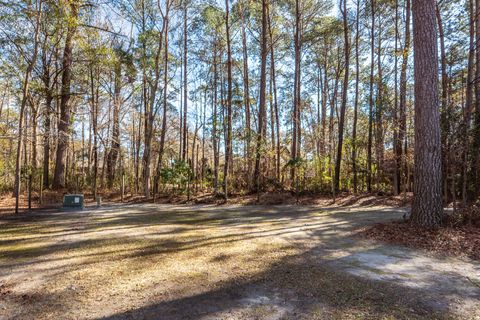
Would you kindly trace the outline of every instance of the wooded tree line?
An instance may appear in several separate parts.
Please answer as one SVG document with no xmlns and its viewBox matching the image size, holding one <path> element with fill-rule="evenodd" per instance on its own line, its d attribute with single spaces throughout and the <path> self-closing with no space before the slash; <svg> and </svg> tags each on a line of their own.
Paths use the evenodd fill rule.
<svg viewBox="0 0 480 320">
<path fill-rule="evenodd" d="M 0 128 L 2 189 L 20 191 L 27 176 L 33 176 L 37 187 L 91 191 L 95 197 L 100 190 L 118 190 L 124 181 L 128 192 L 153 197 L 158 193 L 211 191 L 224 197 L 239 192 L 286 190 L 337 194 L 344 191 L 400 194 L 412 191 L 438 193 L 437 201 L 466 203 L 476 200 L 480 189 L 480 80 L 480 0 L 465 1 L 361 0 L 234 0 L 108 0 L 2 0 L 0 12 Z M 436 74 L 429 74 L 430 66 L 414 62 L 412 35 L 421 47 L 435 40 L 434 47 L 417 56 L 436 64 Z M 435 135 L 435 113 L 414 111 L 414 103 L 433 105 L 438 100 L 439 144 L 422 141 Z M 416 158 L 419 171 L 414 171 L 414 149 L 417 142 L 425 157 Z M 441 174 L 437 177 L 421 166 L 440 166 Z M 414 181 L 421 179 L 431 182 L 430 188 Z"/>
</svg>

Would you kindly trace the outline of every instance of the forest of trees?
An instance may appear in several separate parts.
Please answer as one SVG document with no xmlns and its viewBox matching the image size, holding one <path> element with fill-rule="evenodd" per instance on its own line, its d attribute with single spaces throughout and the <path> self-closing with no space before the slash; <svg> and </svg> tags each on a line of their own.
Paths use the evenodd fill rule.
<svg viewBox="0 0 480 320">
<path fill-rule="evenodd" d="M 100 192 L 121 190 L 154 199 L 157 194 L 176 192 L 194 193 L 211 192 L 223 198 L 241 193 L 277 191 L 307 192 L 337 195 L 342 192 L 398 195 L 414 192 L 412 220 L 423 226 L 440 225 L 443 205 L 454 202 L 464 206 L 478 199 L 480 191 L 480 46 L 480 0 L 275 0 L 0 0 L 0 187 L 2 192 L 23 193 L 30 180 L 34 189 L 81 190 L 97 196 Z"/>
</svg>

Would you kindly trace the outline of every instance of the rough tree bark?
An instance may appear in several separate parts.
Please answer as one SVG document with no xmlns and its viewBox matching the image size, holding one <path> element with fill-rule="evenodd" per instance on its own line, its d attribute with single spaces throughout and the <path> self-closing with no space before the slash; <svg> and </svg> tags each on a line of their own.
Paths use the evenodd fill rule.
<svg viewBox="0 0 480 320">
<path fill-rule="evenodd" d="M 62 63 L 61 95 L 60 106 L 60 117 L 58 125 L 58 134 L 55 170 L 53 182 L 53 188 L 56 189 L 65 188 L 66 153 L 68 146 L 71 127 L 71 109 L 70 102 L 71 92 L 72 64 L 73 38 L 77 29 L 78 7 L 77 1 L 70 1 L 70 12 L 68 16 L 68 21 L 69 21 L 67 30 Z"/>
<path fill-rule="evenodd" d="M 440 122 L 438 86 L 438 58 L 436 19 L 435 10 L 436 0 L 413 0 L 414 57 L 415 101 L 415 172 L 414 195 L 412 206 L 411 220 L 416 225 L 427 228 L 436 228 L 441 225 L 443 216 L 442 195 L 442 176 Z"/>
<path fill-rule="evenodd" d="M 264 142 L 264 137 L 265 133 L 264 128 L 264 124 L 266 116 L 266 74 L 267 46 L 267 5 L 267 0 L 262 0 L 262 21 L 261 44 L 261 58 L 260 81 L 260 87 L 259 91 L 260 93 L 259 106 L 258 125 L 259 131 L 257 137 L 254 177 L 256 185 L 256 191 L 259 192 L 260 186 L 260 171 L 261 149 Z"/>
</svg>

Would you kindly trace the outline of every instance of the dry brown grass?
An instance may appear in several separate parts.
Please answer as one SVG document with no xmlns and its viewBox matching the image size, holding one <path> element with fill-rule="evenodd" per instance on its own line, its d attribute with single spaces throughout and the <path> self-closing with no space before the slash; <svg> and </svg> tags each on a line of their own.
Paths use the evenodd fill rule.
<svg viewBox="0 0 480 320">
<path fill-rule="evenodd" d="M 90 212 L 43 213 L 0 220 L 0 318 L 33 319 L 159 319 L 273 319 L 411 319 L 440 318 L 444 317 L 422 303 L 422 292 L 401 287 L 391 283 L 376 282 L 356 277 L 333 269 L 320 261 L 314 249 L 318 246 L 335 246 L 356 227 L 345 219 L 349 215 L 329 216 L 314 208 L 281 209 L 276 207 L 167 207 L 160 209 L 152 205 L 112 207 Z M 337 234 L 335 238 L 328 238 L 332 231 Z"/>
</svg>

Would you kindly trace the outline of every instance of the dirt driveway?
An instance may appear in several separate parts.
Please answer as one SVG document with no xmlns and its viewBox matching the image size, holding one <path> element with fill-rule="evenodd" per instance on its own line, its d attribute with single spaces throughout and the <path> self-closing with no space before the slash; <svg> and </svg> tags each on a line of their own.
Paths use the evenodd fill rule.
<svg viewBox="0 0 480 320">
<path fill-rule="evenodd" d="M 353 235 L 358 228 L 376 222 L 402 218 L 403 210 L 388 208 L 331 208 L 280 206 L 205 206 L 129 205 L 107 207 L 76 212 L 43 211 L 25 216 L 0 218 L 0 319 L 353 319 L 440 318 L 480 319 L 480 264 L 472 261 L 433 256 L 423 252 L 361 240 Z"/>
</svg>

